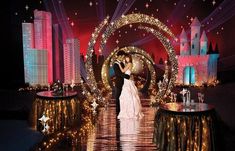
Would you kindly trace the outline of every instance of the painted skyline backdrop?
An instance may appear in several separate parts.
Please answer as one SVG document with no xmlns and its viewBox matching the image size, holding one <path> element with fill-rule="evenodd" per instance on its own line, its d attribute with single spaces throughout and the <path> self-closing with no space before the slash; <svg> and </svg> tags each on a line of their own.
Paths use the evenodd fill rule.
<svg viewBox="0 0 235 151">
<path fill-rule="evenodd" d="M 213 45 L 214 48 L 216 43 L 218 43 L 220 54 L 220 59 L 228 60 L 235 55 L 234 47 L 234 43 L 229 40 L 234 38 L 235 32 L 232 28 L 235 23 L 234 19 L 235 9 L 235 2 L 231 0 L 197 0 L 172 0 L 174 1 L 164 0 L 160 1 L 150 0 L 139 1 L 135 0 L 88 0 L 81 1 L 69 0 L 64 1 L 62 0 L 49 0 L 43 1 L 37 0 L 39 1 L 12 1 L 11 8 L 11 18 L 12 42 L 16 44 L 15 49 L 10 51 L 17 51 L 13 54 L 18 54 L 22 56 L 21 28 L 21 22 L 32 22 L 34 18 L 33 13 L 33 9 L 46 10 L 52 12 L 52 22 L 61 24 L 62 29 L 65 36 L 78 38 L 80 41 L 80 49 L 81 53 L 86 54 L 87 44 L 91 34 L 95 28 L 103 18 L 109 15 L 112 21 L 113 20 L 119 17 L 123 14 L 133 13 L 144 13 L 155 17 L 167 25 L 174 33 L 174 34 L 179 36 L 182 30 L 182 28 L 189 29 L 189 25 L 194 17 L 197 17 L 202 24 L 202 28 L 205 30 L 209 40 Z M 114 34 L 108 43 L 108 51 L 110 51 L 117 46 L 121 47 L 132 44 L 142 48 L 151 54 L 155 54 L 155 62 L 158 62 L 161 57 L 166 58 L 166 53 L 159 41 L 149 34 L 137 29 L 135 24 L 130 26 L 123 28 L 114 33 Z M 22 67 L 22 60 L 16 58 L 20 63 L 16 63 L 17 65 Z M 174 47 L 179 48 L 179 43 Z M 176 50 L 179 55 L 179 49 Z M 189 34 L 189 30 L 185 32 Z"/>
</svg>

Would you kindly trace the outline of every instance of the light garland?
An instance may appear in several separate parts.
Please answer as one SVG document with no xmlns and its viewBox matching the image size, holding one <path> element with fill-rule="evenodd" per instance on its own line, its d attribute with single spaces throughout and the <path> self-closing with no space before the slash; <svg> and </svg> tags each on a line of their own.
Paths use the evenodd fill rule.
<svg viewBox="0 0 235 151">
<path fill-rule="evenodd" d="M 94 74 L 92 66 L 92 54 L 94 51 L 94 46 L 96 42 L 97 37 L 98 39 L 99 34 L 103 28 L 108 22 L 109 17 L 106 17 L 95 30 L 92 34 L 91 38 L 88 44 L 87 55 L 85 65 L 87 73 L 87 83 L 90 88 L 91 92 L 93 92 L 94 98 L 98 99 L 98 101 L 103 101 L 101 93 L 98 88 L 97 85 Z"/>
<path fill-rule="evenodd" d="M 116 31 L 118 29 L 126 25 L 132 24 L 135 23 L 145 23 L 149 25 L 155 26 L 156 27 L 160 30 L 166 33 L 170 36 L 174 38 L 175 38 L 174 34 L 171 32 L 169 28 L 157 19 L 153 17 L 149 16 L 145 14 L 133 13 L 134 14 L 123 15 L 118 19 L 113 22 L 110 23 L 102 35 L 101 44 L 100 50 L 104 50 L 106 44 L 110 35 Z"/>
<path fill-rule="evenodd" d="M 90 107 L 90 102 L 87 100 L 82 100 L 82 105 L 81 119 L 80 119 L 82 124 L 78 127 L 80 128 L 75 127 L 66 129 L 63 131 L 59 131 L 46 136 L 42 142 L 36 146 L 34 150 L 38 151 L 45 150 L 50 150 L 54 147 L 60 142 L 65 139 L 71 139 L 72 142 L 71 147 L 75 149 L 81 145 L 81 143 L 86 142 L 87 138 L 89 135 L 89 133 L 93 131 L 95 127 L 95 122 L 96 122 L 95 118 L 96 118 L 92 112 L 93 111 Z"/>
</svg>

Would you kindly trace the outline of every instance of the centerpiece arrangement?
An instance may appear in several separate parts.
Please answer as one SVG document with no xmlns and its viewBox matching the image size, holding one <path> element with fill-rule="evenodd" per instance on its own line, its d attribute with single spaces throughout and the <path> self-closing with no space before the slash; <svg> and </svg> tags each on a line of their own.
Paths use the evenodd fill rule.
<svg viewBox="0 0 235 151">
<path fill-rule="evenodd" d="M 52 95 L 56 96 L 64 94 L 63 93 L 63 85 L 60 80 L 58 80 L 52 84 Z"/>
</svg>

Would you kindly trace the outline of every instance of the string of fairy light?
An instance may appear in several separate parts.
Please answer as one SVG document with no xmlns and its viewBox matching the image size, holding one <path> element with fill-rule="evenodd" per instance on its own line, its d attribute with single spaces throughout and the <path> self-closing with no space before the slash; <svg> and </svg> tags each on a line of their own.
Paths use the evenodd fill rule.
<svg viewBox="0 0 235 151">
<path fill-rule="evenodd" d="M 112 22 L 108 25 L 106 29 L 102 35 L 101 43 L 100 48 L 100 50 L 104 50 L 106 44 L 109 37 L 113 33 L 118 29 L 126 25 L 132 24 L 135 23 L 144 23 L 158 27 L 158 29 L 162 31 L 175 38 L 174 34 L 173 34 L 167 26 L 157 19 L 153 17 L 149 16 L 145 14 L 133 13 L 134 14 L 123 15 L 118 19 Z"/>
<path fill-rule="evenodd" d="M 114 49 L 114 50 L 107 58 L 104 62 L 102 68 L 101 73 L 102 81 L 105 87 L 109 90 L 111 90 L 111 88 L 108 78 L 109 80 L 109 68 L 113 65 L 116 58 L 114 57 L 118 50 L 122 50 L 133 55 L 137 55 L 141 56 L 141 57 L 146 63 L 151 74 L 150 73 L 151 79 L 149 89 L 153 88 L 156 83 L 156 74 L 155 70 L 153 66 L 154 66 L 154 62 L 150 55 L 143 50 L 137 47 L 131 46 L 127 46 L 129 47 L 118 48 L 118 47 Z"/>
<path fill-rule="evenodd" d="M 99 35 L 99 34 L 103 28 L 108 22 L 109 16 L 108 16 L 101 22 L 97 28 L 94 29 L 96 30 L 92 33 L 91 38 L 88 44 L 88 49 L 86 57 L 86 61 L 85 65 L 87 73 L 87 83 L 90 88 L 91 91 L 97 100 L 102 102 L 103 100 L 103 98 L 100 91 L 97 86 L 97 83 L 96 83 L 94 74 L 92 64 L 92 54 L 94 51 L 94 46 L 96 42 L 96 40 Z"/>
<path fill-rule="evenodd" d="M 78 147 L 84 140 L 86 143 L 86 140 L 89 135 L 89 133 L 91 133 L 95 126 L 93 123 L 93 118 L 92 109 L 88 106 L 90 106 L 90 103 L 86 100 L 83 101 L 82 109 L 85 112 L 82 112 L 81 119 L 80 118 L 82 124 L 78 129 L 76 128 L 70 128 L 66 129 L 63 131 L 57 131 L 54 133 L 48 133 L 51 135 L 47 135 L 47 137 L 39 144 L 35 147 L 35 150 L 39 151 L 44 150 L 49 150 L 55 146 L 57 144 L 64 139 L 72 138 L 71 139 L 72 143 L 72 147 Z"/>
</svg>

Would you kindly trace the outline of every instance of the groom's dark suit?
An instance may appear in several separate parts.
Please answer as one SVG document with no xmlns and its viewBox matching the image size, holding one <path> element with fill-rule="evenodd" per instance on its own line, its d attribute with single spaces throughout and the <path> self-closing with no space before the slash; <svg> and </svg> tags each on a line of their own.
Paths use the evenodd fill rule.
<svg viewBox="0 0 235 151">
<path fill-rule="evenodd" d="M 119 98 L 121 94 L 122 88 L 124 82 L 124 78 L 129 79 L 130 79 L 130 76 L 124 73 L 122 73 L 121 69 L 119 67 L 118 63 L 114 63 L 113 67 L 114 69 L 116 79 L 115 84 L 115 88 L 116 88 L 115 92 L 116 108 L 116 113 L 118 114 L 120 111 L 120 102 Z M 124 64 L 122 62 L 120 63 L 123 68 L 124 68 Z"/>
</svg>

